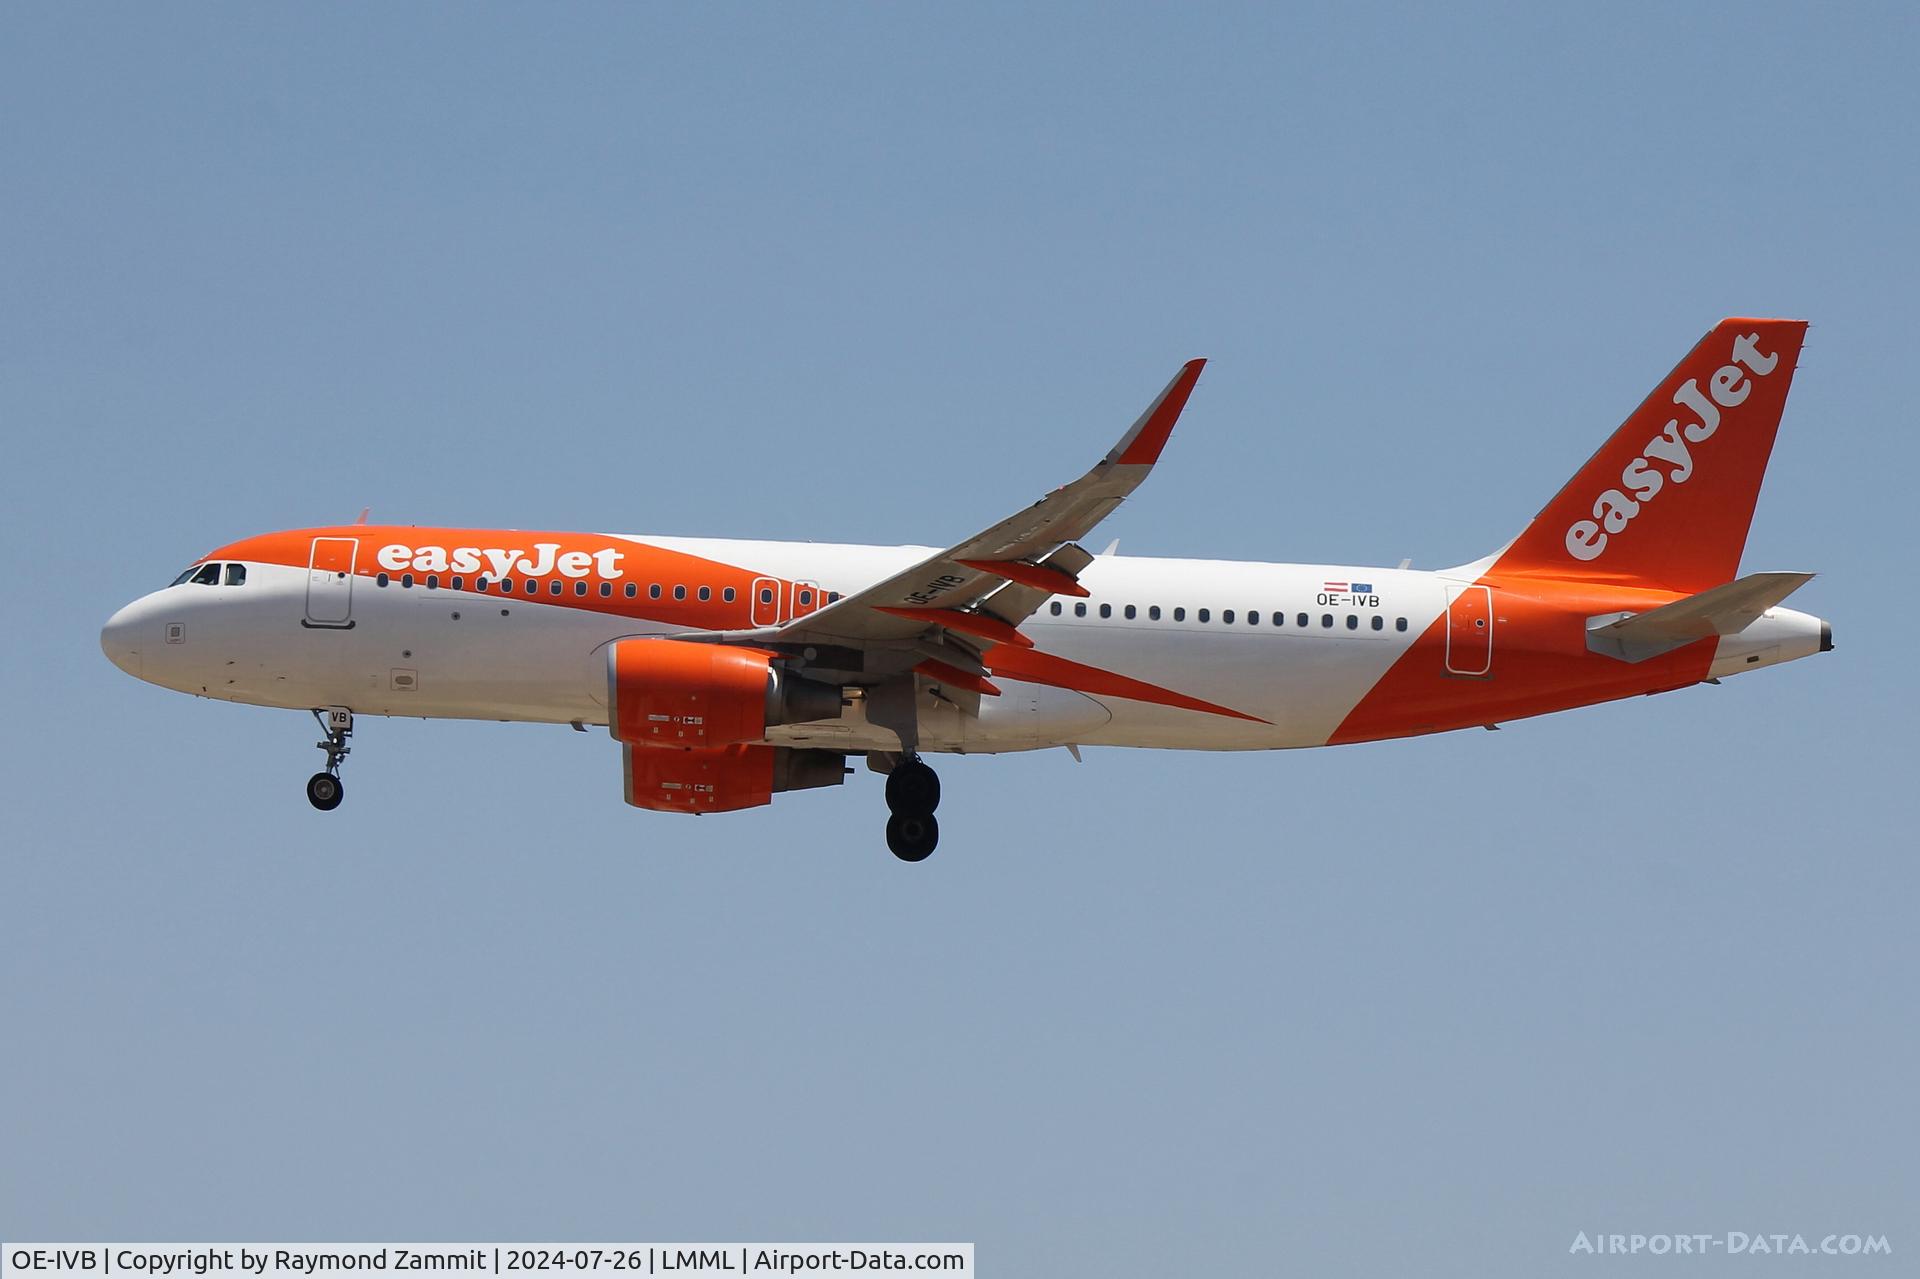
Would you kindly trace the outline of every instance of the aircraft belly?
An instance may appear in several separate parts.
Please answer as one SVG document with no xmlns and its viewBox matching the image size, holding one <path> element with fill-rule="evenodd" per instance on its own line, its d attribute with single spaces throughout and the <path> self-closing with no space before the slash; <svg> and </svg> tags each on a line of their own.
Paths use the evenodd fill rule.
<svg viewBox="0 0 1920 1279">
<path fill-rule="evenodd" d="M 943 748 L 985 752 L 1024 750 L 1086 741 L 1112 720 L 1112 712 L 1105 704 L 1080 692 L 1021 681 L 1002 680 L 1000 696 L 981 698 L 979 717 L 963 714 L 944 718 L 939 739 L 946 744 Z"/>
<path fill-rule="evenodd" d="M 392 587 L 356 593 L 352 629 L 301 628 L 298 607 L 276 609 L 271 636 L 255 635 L 256 649 L 271 649 L 273 659 L 257 664 L 224 690 L 208 694 L 258 704 L 300 708 L 341 704 L 363 714 L 556 722 L 605 720 L 604 643 L 635 628 L 630 620 L 519 601 L 509 602 L 471 594 Z"/>
</svg>

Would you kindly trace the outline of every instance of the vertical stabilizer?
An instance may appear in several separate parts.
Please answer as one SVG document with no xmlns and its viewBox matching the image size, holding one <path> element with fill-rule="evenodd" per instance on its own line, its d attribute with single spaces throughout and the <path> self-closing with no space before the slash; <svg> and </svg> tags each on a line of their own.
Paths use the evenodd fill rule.
<svg viewBox="0 0 1920 1279">
<path fill-rule="evenodd" d="M 1491 573 L 1574 579 L 1696 593 L 1735 579 L 1759 492 L 1807 327 L 1803 320 L 1726 319 L 1707 334 L 1492 565 Z"/>
</svg>

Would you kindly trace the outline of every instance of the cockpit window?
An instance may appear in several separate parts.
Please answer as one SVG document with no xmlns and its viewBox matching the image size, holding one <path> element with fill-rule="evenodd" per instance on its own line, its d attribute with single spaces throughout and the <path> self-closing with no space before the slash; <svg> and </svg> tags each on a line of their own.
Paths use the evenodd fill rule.
<svg viewBox="0 0 1920 1279">
<path fill-rule="evenodd" d="M 189 580 L 195 584 L 218 585 L 221 574 L 221 565 L 217 563 L 209 563 L 202 566 L 192 574 Z"/>
<path fill-rule="evenodd" d="M 194 565 L 183 571 L 168 585 L 172 586 L 176 586 L 187 582 L 202 566 L 198 565 Z"/>
<path fill-rule="evenodd" d="M 244 565 L 239 563 L 228 563 L 225 567 L 225 574 L 224 581 L 226 586 L 240 586 L 246 584 L 246 569 Z"/>
</svg>

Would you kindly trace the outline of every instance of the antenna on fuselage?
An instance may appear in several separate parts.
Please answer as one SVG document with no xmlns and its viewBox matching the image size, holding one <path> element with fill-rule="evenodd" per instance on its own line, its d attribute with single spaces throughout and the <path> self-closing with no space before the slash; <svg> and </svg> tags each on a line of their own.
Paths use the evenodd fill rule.
<svg viewBox="0 0 1920 1279">
<path fill-rule="evenodd" d="M 363 526 L 368 523 L 371 507 L 363 507 L 353 524 L 357 526 Z"/>
</svg>

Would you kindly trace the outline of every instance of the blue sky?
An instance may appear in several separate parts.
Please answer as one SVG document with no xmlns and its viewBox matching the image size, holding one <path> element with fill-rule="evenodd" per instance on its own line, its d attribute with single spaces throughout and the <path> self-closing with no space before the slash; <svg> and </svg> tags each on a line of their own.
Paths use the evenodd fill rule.
<svg viewBox="0 0 1920 1279">
<path fill-rule="evenodd" d="M 1 19 L 0 512 L 17 585 L 8 617 L 0 956 L 0 1235 L 12 1238 L 973 1239 L 990 1274 L 1637 1272 L 1638 1263 L 1566 1256 L 1576 1231 L 1866 1231 L 1920 1249 L 1916 1107 L 1912 529 L 1916 17 L 1898 6 L 1388 7 L 118 6 L 12 6 Z M 956 541 L 1085 469 L 1187 357 L 1212 361 L 1157 474 L 1110 526 L 1125 553 L 1435 566 L 1469 560 L 1509 538 L 1704 330 L 1728 313 L 1813 320 L 1745 566 L 1821 572 L 1793 602 L 1834 620 L 1835 653 L 1712 687 L 1474 733 L 1319 752 L 1234 756 L 1106 751 L 946 762 L 941 851 L 917 868 L 885 854 L 878 779 L 697 822 L 625 808 L 612 744 L 560 728 L 367 721 L 339 813 L 312 813 L 299 789 L 320 758 L 303 715 L 187 700 L 121 676 L 97 650 L 99 623 L 212 546 L 252 532 L 351 519 L 934 544 Z"/>
</svg>

